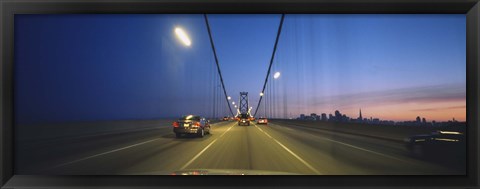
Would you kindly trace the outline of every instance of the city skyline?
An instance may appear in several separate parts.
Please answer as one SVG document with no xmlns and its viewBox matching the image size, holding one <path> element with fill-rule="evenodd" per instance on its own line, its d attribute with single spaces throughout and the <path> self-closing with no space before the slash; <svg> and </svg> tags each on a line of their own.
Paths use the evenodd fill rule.
<svg viewBox="0 0 480 189">
<path fill-rule="evenodd" d="M 349 114 L 355 114 L 359 107 L 365 107 L 361 109 L 368 110 L 368 114 L 376 116 L 381 115 L 386 119 L 397 121 L 407 120 L 420 114 L 439 121 L 446 121 L 453 118 L 462 121 L 466 121 L 466 87 L 462 84 L 453 84 L 449 85 L 445 85 L 420 88 L 394 89 L 396 90 L 378 92 L 374 91 L 362 93 L 324 97 L 320 99 L 313 97 L 309 100 L 317 103 L 308 110 L 311 112 L 327 112 L 333 109 L 341 109 Z M 298 114 L 297 112 L 303 110 L 299 108 L 294 114 Z M 416 92 L 421 95 L 411 94 Z M 290 108 L 295 110 L 294 106 Z"/>
<path fill-rule="evenodd" d="M 426 123 L 431 123 L 454 122 L 464 122 L 466 121 L 459 120 L 454 117 L 447 119 L 437 120 L 426 117 L 419 115 L 415 117 L 410 119 L 400 120 L 395 120 L 387 119 L 369 114 L 365 115 L 361 108 L 358 111 L 358 117 L 351 114 L 348 114 L 337 109 L 337 110 L 329 113 L 325 112 L 317 113 L 316 112 L 299 114 L 299 117 L 290 117 L 290 119 L 303 119 L 307 120 L 312 119 L 317 121 L 321 120 L 322 121 L 329 121 L 332 117 L 341 116 L 346 116 L 347 121 L 351 122 L 353 120 L 359 120 L 360 122 L 365 121 L 372 121 L 376 120 L 382 122 L 390 122 L 390 124 L 397 123 L 417 122 Z"/>
</svg>

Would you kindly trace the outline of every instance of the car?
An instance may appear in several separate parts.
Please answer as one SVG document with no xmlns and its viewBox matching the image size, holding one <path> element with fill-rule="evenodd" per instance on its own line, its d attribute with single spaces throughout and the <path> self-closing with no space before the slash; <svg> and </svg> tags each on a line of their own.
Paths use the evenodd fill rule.
<svg viewBox="0 0 480 189">
<path fill-rule="evenodd" d="M 238 117 L 238 125 L 244 125 L 249 126 L 250 124 L 249 116 L 246 114 L 240 114 Z"/>
<path fill-rule="evenodd" d="M 211 127 L 210 124 L 210 120 L 209 122 L 206 118 L 196 115 L 187 115 L 178 119 L 177 121 L 173 122 L 173 131 L 176 135 L 177 138 L 179 138 L 183 135 L 195 135 L 201 137 L 202 137 L 206 134 L 210 134 Z"/>
<path fill-rule="evenodd" d="M 268 124 L 268 119 L 264 117 L 260 117 L 259 119 L 258 117 L 257 124 Z"/>
<path fill-rule="evenodd" d="M 466 146 L 465 137 L 464 133 L 456 131 L 435 131 L 430 134 L 418 135 L 412 136 L 404 139 L 406 147 L 412 156 L 422 158 L 430 158 L 451 156 L 452 157 L 456 156 L 457 157 L 464 156 L 466 152 Z"/>
</svg>

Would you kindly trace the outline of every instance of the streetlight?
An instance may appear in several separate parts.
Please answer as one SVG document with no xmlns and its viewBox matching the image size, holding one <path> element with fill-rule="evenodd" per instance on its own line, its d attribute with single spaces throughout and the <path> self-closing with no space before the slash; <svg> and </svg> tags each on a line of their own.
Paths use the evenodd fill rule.
<svg viewBox="0 0 480 189">
<path fill-rule="evenodd" d="M 175 33 L 177 37 L 184 45 L 189 46 L 191 45 L 191 41 L 189 37 L 186 33 L 182 28 L 176 27 L 175 29 Z"/>
<path fill-rule="evenodd" d="M 276 72 L 274 75 L 274 79 L 278 79 L 280 76 L 280 72 Z"/>
<path fill-rule="evenodd" d="M 265 94 L 262 92 L 261 91 L 260 96 L 263 96 Z"/>
<path fill-rule="evenodd" d="M 231 97 L 229 96 L 226 98 L 229 100 L 231 100 Z"/>
<path fill-rule="evenodd" d="M 235 105 L 235 102 L 232 102 L 233 105 Z"/>
</svg>

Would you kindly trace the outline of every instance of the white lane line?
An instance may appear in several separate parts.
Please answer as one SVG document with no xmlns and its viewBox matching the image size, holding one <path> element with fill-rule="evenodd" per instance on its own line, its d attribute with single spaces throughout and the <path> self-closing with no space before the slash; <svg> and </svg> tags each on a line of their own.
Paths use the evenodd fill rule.
<svg viewBox="0 0 480 189">
<path fill-rule="evenodd" d="M 257 126 L 255 125 L 256 129 L 257 128 L 263 133 L 273 140 L 288 152 L 300 161 L 310 169 L 317 174 L 322 174 L 321 172 L 316 169 L 304 160 L 299 156 L 292 151 L 280 142 L 274 138 L 272 137 L 267 133 Z"/>
<path fill-rule="evenodd" d="M 189 161 L 183 166 L 179 169 L 181 170 L 185 169 L 192 163 L 201 155 L 212 145 L 220 138 L 224 136 L 235 124 L 234 124 L 228 128 L 224 133 L 214 140 L 209 144 L 201 151 Z"/>
<path fill-rule="evenodd" d="M 185 169 L 187 167 L 202 154 L 203 154 L 203 152 L 207 150 L 210 146 L 216 142 L 218 138 L 217 138 L 214 140 L 201 151 L 188 162 L 183 166 L 179 169 L 181 170 Z"/>
<path fill-rule="evenodd" d="M 257 127 L 259 130 L 270 138 L 275 140 L 273 137 L 266 132 L 264 132 L 261 128 Z"/>
<path fill-rule="evenodd" d="M 221 137 L 227 133 L 235 124 L 231 126 L 229 126 L 231 127 L 227 129 L 220 137 Z"/>
<path fill-rule="evenodd" d="M 350 144 L 334 140 L 323 137 L 320 137 L 316 135 L 314 135 L 310 133 L 306 132 L 308 134 L 312 136 L 318 137 L 319 138 L 323 140 L 325 140 L 336 143 L 344 145 L 355 149 L 371 153 L 381 156 L 393 159 L 400 161 L 409 163 L 409 161 L 408 161 L 394 157 L 394 156 L 387 155 L 383 153 L 378 152 L 370 150 L 360 147 Z M 276 126 L 282 127 L 280 128 L 285 128 L 285 126 L 277 125 Z M 306 128 L 304 129 L 310 130 L 312 130 L 308 128 Z M 335 132 L 330 132 L 333 133 Z"/>
<path fill-rule="evenodd" d="M 363 148 L 349 144 L 334 140 L 325 138 L 321 138 L 324 140 L 326 140 L 340 144 L 356 149 L 368 152 L 381 156 L 393 159 L 404 162 L 408 162 L 407 163 L 409 162 L 395 157 L 378 152 L 373 151 Z"/>
<path fill-rule="evenodd" d="M 120 148 L 112 150 L 102 153 L 94 155 L 79 159 L 65 163 L 53 167 L 51 168 L 56 168 L 71 164 L 75 163 L 89 159 L 104 155 L 115 152 L 119 151 L 133 147 L 148 143 L 161 139 L 162 138 L 158 138 L 150 140 L 135 144 Z"/>
</svg>

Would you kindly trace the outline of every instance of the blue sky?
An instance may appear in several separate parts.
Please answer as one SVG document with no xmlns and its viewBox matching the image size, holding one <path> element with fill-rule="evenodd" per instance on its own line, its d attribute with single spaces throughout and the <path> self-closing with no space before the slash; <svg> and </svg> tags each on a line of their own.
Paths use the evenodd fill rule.
<svg viewBox="0 0 480 189">
<path fill-rule="evenodd" d="M 15 20 L 15 115 L 18 122 L 76 121 L 81 120 L 114 119 L 146 119 L 164 117 L 176 117 L 181 114 L 194 113 L 212 116 L 214 107 L 217 115 L 223 115 L 227 112 L 219 90 L 216 70 L 203 15 L 16 15 Z M 271 117 L 291 117 L 303 113 L 330 113 L 337 109 L 354 117 L 360 107 L 364 115 L 397 120 L 414 119 L 414 114 L 438 120 L 454 117 L 460 120 L 465 117 L 466 54 L 465 47 L 465 15 L 286 15 L 284 26 L 275 60 L 273 71 L 280 71 L 283 76 L 271 83 L 271 100 L 276 100 L 276 112 L 269 113 Z M 249 91 L 251 106 L 256 106 L 269 63 L 279 22 L 281 15 L 209 15 L 210 24 L 228 94 L 237 102 L 240 91 Z M 173 31 L 175 27 L 182 27 L 190 36 L 193 46 L 185 47 L 177 39 Z"/>
<path fill-rule="evenodd" d="M 417 116 L 424 116 L 431 119 L 446 120 L 455 117 L 459 120 L 465 119 L 465 69 L 466 56 L 465 49 L 465 15 L 299 15 L 287 15 L 276 59 L 276 69 L 283 72 L 281 80 L 274 83 L 276 87 L 277 101 L 275 109 L 283 109 L 284 104 L 289 105 L 287 115 L 296 116 L 300 113 L 332 113 L 337 109 L 351 116 L 357 116 L 361 107 L 364 115 L 396 120 L 412 120 Z M 431 111 L 419 112 L 414 110 L 430 108 Z M 284 112 L 277 112 L 276 116 L 284 116 Z M 290 91 L 285 94 L 277 91 Z M 284 96 L 289 97 L 284 102 Z M 451 107 L 457 107 L 454 111 Z"/>
</svg>

